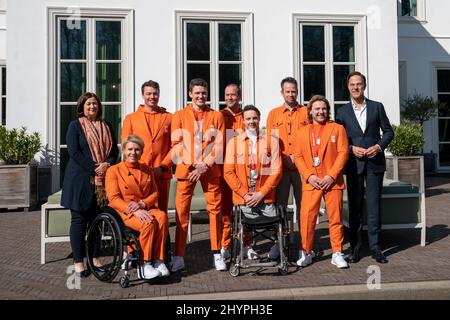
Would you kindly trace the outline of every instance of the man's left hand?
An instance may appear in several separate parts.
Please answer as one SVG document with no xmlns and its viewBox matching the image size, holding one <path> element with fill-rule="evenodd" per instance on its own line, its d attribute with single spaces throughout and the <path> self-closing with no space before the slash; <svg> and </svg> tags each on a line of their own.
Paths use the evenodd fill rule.
<svg viewBox="0 0 450 320">
<path fill-rule="evenodd" d="M 196 169 L 192 171 L 191 171 L 188 176 L 189 177 L 187 177 L 190 182 L 196 182 L 200 179 L 201 175 L 201 173 Z"/>
<path fill-rule="evenodd" d="M 334 180 L 331 176 L 327 175 L 321 180 L 320 185 L 322 190 L 328 190 L 334 182 Z"/>
<path fill-rule="evenodd" d="M 379 145 L 375 145 L 370 147 L 366 150 L 365 155 L 366 157 L 371 158 L 375 157 L 380 151 L 381 153 L 381 149 Z"/>
<path fill-rule="evenodd" d="M 264 195 L 260 192 L 256 192 L 252 194 L 251 198 L 248 202 L 247 205 L 250 207 L 255 207 L 260 204 L 264 197 Z"/>
</svg>

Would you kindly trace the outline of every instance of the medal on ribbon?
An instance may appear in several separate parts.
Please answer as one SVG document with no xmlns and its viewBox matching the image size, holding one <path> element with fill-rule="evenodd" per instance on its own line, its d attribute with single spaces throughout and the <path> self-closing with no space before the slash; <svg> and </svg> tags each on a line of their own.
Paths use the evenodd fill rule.
<svg viewBox="0 0 450 320">
<path fill-rule="evenodd" d="M 312 147 L 313 165 L 314 167 L 318 167 L 321 163 L 321 161 L 318 155 L 318 152 L 320 147 L 321 139 L 320 140 L 323 131 L 324 125 L 320 126 L 317 138 L 317 140 L 314 133 L 314 126 L 315 125 L 311 124 L 311 133 Z"/>
</svg>

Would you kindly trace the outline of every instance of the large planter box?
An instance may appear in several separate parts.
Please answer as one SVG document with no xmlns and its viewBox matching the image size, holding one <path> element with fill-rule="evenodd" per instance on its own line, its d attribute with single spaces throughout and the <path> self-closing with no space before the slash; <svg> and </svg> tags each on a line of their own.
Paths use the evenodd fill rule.
<svg viewBox="0 0 450 320">
<path fill-rule="evenodd" d="M 424 160 L 423 156 L 407 156 L 403 157 L 393 156 L 386 156 L 386 170 L 385 177 L 388 179 L 397 180 L 410 183 L 418 187 L 420 192 L 425 192 L 424 171 Z"/>
<path fill-rule="evenodd" d="M 24 208 L 26 212 L 31 207 L 37 206 L 37 165 L 0 165 L 0 208 L 13 209 Z"/>
</svg>

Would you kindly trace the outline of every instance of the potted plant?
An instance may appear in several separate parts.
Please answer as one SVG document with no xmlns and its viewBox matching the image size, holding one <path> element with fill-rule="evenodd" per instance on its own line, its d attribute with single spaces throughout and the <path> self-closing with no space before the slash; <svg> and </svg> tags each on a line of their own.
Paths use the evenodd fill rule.
<svg viewBox="0 0 450 320">
<path fill-rule="evenodd" d="M 445 107 L 445 104 L 438 101 L 430 97 L 421 95 L 416 92 L 411 96 L 402 102 L 402 110 L 401 114 L 403 119 L 409 120 L 415 122 L 419 124 L 423 131 L 423 124 L 427 121 L 436 116 L 437 116 L 439 110 Z M 426 172 L 434 172 L 436 168 L 436 154 L 432 150 L 428 153 L 423 153 L 423 150 L 421 148 L 421 152 L 424 157 L 424 166 Z"/>
<path fill-rule="evenodd" d="M 403 120 L 399 126 L 393 125 L 394 138 L 386 149 L 394 155 L 392 156 L 386 156 L 386 177 L 390 179 L 398 180 L 412 183 L 422 189 L 424 186 L 424 165 L 423 156 L 418 153 L 422 148 L 425 141 L 422 127 L 419 123 L 408 120 Z"/>
<path fill-rule="evenodd" d="M 26 211 L 37 203 L 37 165 L 31 163 L 36 153 L 40 151 L 42 146 L 40 135 L 36 132 L 28 134 L 26 128 L 14 129 L 8 130 L 5 126 L 0 126 L 0 158 L 3 164 L 0 165 L 0 208 L 25 208 Z"/>
</svg>

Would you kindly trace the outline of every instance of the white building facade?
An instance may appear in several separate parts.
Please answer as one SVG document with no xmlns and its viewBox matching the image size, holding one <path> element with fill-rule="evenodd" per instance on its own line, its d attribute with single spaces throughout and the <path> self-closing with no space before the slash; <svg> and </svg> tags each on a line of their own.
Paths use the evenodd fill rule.
<svg viewBox="0 0 450 320">
<path fill-rule="evenodd" d="M 81 0 L 77 1 L 61 0 L 0 0 L 0 65 L 7 66 L 8 74 L 4 78 L 7 103 L 4 120 L 7 128 L 25 126 L 31 131 L 39 131 L 49 153 L 54 153 L 53 190 L 59 189 L 61 172 L 67 159 L 65 131 L 69 122 L 76 117 L 75 104 L 79 95 L 86 91 L 96 92 L 103 102 L 105 118 L 113 123 L 118 137 L 122 120 L 141 103 L 140 85 L 150 79 L 158 81 L 161 87 L 160 104 L 173 112 L 188 104 L 187 88 L 190 78 L 202 77 L 210 83 L 210 105 L 218 110 L 224 103 L 223 91 L 226 84 L 233 82 L 242 85 L 243 105 L 253 104 L 261 109 L 263 124 L 271 108 L 281 105 L 280 80 L 287 76 L 294 76 L 299 82 L 299 101 L 305 104 L 313 94 L 323 94 L 331 101 L 333 112 L 349 100 L 345 80 L 348 73 L 356 69 L 367 75 L 368 83 L 366 94 L 369 98 L 383 102 L 391 122 L 397 125 L 400 121 L 400 95 L 411 93 L 416 89 L 422 93 L 446 98 L 448 80 L 439 80 L 438 75 L 449 78 L 446 71 L 449 67 L 450 32 L 442 13 L 442 7 L 450 7 L 446 0 L 418 0 L 408 5 L 415 10 L 403 13 L 414 17 L 401 17 L 401 4 L 396 0 L 286 0 L 276 3 L 266 0 L 253 1 L 232 0 L 224 2 L 203 0 L 154 2 L 137 0 Z M 437 151 L 437 147 L 445 144 L 446 136 L 438 134 L 442 117 L 427 126 L 427 150 Z M 450 151 L 443 147 L 442 159 L 450 155 Z M 450 162 L 441 164 L 440 169 L 450 166 Z M 437 88 L 438 80 L 445 85 Z M 420 13 L 417 17 L 415 2 Z"/>
</svg>

